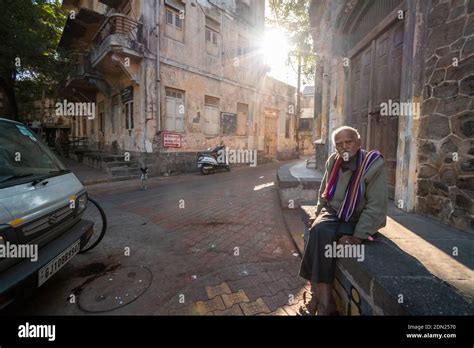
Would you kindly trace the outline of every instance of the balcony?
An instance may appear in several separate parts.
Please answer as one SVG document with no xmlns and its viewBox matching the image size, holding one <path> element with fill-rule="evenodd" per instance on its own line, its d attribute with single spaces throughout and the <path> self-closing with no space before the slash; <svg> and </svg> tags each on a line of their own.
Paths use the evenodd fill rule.
<svg viewBox="0 0 474 348">
<path fill-rule="evenodd" d="M 142 60 L 144 50 L 143 46 L 142 24 L 122 14 L 117 13 L 109 16 L 103 23 L 98 30 L 92 41 L 92 48 L 90 57 L 92 68 L 99 69 L 104 73 L 113 75 L 119 73 L 126 74 L 131 80 L 136 80 L 135 70 L 133 65 Z"/>
<path fill-rule="evenodd" d="M 61 95 L 67 98 L 75 97 L 74 99 L 87 101 L 94 100 L 97 92 L 101 92 L 106 95 L 110 95 L 110 87 L 99 72 L 91 67 L 90 54 L 77 52 L 69 53 L 70 61 L 70 68 L 68 76 L 61 86 Z"/>
<path fill-rule="evenodd" d="M 109 7 L 117 9 L 121 6 L 123 5 L 123 3 L 127 0 L 100 0 L 98 1 L 108 6 Z"/>
<path fill-rule="evenodd" d="M 89 47 L 91 44 L 92 40 L 106 17 L 101 14 L 86 8 L 82 8 L 76 13 L 75 18 L 68 17 L 58 47 L 59 48 L 66 51 L 88 51 Z"/>
</svg>

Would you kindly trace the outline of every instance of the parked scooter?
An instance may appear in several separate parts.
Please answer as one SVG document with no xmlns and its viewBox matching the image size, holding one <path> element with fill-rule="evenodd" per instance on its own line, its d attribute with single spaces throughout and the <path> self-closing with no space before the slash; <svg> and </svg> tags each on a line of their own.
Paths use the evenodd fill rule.
<svg viewBox="0 0 474 348">
<path fill-rule="evenodd" d="M 217 170 L 223 169 L 229 171 L 230 171 L 230 167 L 225 156 L 225 145 L 222 144 L 217 146 L 213 149 L 210 148 L 207 150 L 211 152 L 198 152 L 197 157 L 198 155 L 197 165 L 203 175 L 206 175 Z"/>
</svg>

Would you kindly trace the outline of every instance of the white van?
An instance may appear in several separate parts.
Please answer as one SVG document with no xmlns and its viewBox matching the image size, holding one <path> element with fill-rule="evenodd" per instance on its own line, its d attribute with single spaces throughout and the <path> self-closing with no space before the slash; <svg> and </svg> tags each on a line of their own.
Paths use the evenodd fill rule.
<svg viewBox="0 0 474 348">
<path fill-rule="evenodd" d="M 58 158 L 45 146 L 29 128 L 20 123 L 6 119 L 0 118 L 0 309 L 5 307 L 14 300 L 17 295 L 36 289 L 49 279 L 86 245 L 93 231 L 93 222 L 80 219 L 87 205 L 87 194 L 82 184 L 74 174 L 65 168 Z"/>
</svg>

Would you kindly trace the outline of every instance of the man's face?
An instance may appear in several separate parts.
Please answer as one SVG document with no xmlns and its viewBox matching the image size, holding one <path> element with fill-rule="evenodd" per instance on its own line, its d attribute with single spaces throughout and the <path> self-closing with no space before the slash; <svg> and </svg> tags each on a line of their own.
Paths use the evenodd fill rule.
<svg viewBox="0 0 474 348">
<path fill-rule="evenodd" d="M 355 156 L 357 152 L 360 148 L 360 141 L 355 133 L 349 130 L 345 130 L 338 133 L 335 137 L 335 143 L 337 152 L 341 155 L 344 161 L 349 161 Z"/>
</svg>

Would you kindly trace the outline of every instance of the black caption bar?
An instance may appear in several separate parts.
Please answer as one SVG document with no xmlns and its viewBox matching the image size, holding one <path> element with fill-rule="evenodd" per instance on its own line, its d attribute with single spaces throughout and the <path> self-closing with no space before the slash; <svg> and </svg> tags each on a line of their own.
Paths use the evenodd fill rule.
<svg viewBox="0 0 474 348">
<path fill-rule="evenodd" d="M 0 346 L 38 344 L 44 345 L 65 344 L 129 344 L 134 345 L 148 343 L 174 344 L 179 343 L 205 344 L 246 343 L 269 344 L 267 343 L 330 343 L 399 344 L 432 345 L 443 344 L 472 346 L 473 338 L 474 317 L 208 317 L 96 316 L 26 317 L 16 316 L 10 317 L 0 316 Z"/>
</svg>

